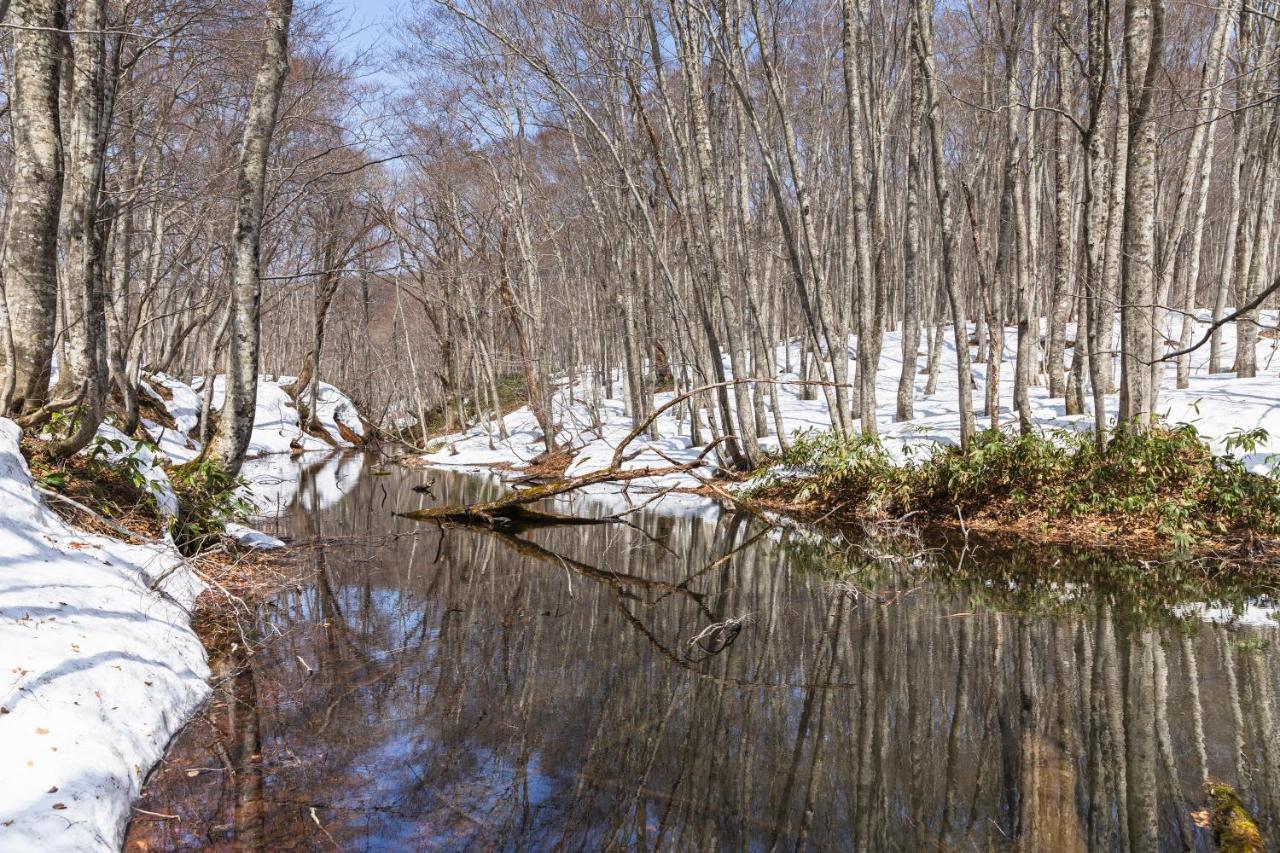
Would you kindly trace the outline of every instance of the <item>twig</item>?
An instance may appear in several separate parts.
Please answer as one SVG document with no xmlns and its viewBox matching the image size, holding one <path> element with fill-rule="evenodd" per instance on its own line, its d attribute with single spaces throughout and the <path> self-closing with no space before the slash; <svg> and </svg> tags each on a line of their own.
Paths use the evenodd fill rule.
<svg viewBox="0 0 1280 853">
<path fill-rule="evenodd" d="M 1280 275 L 1277 275 L 1272 284 L 1244 305 L 1227 315 L 1213 322 L 1199 341 L 1191 346 L 1168 353 L 1152 362 L 1157 363 L 1174 359 L 1193 352 L 1201 347 L 1210 340 L 1214 332 L 1220 327 L 1234 320 L 1257 307 L 1270 295 L 1280 289 Z"/>
<path fill-rule="evenodd" d="M 34 483 L 33 488 L 39 493 L 45 496 L 69 505 L 93 518 L 97 522 L 119 534 L 146 544 L 156 545 L 163 544 L 160 540 L 152 539 L 111 521 L 85 505 L 71 498 Z"/>
</svg>

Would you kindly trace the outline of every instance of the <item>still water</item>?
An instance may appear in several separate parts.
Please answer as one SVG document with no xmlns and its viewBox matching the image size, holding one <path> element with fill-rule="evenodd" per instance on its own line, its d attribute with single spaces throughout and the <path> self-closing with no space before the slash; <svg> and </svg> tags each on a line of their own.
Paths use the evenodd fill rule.
<svg viewBox="0 0 1280 853">
<path fill-rule="evenodd" d="M 297 545 L 303 580 L 256 614 L 252 657 L 241 647 L 215 661 L 216 693 L 205 713 L 185 729 L 147 785 L 126 844 L 129 850 L 211 848 L 280 850 L 703 849 L 1214 849 L 1211 830 L 1201 827 L 1205 778 L 1234 784 L 1272 847 L 1280 843 L 1280 625 L 1269 589 L 1204 589 L 1202 564 L 1157 569 L 1066 550 L 1001 550 L 983 542 L 821 538 L 802 531 L 769 530 L 749 517 L 681 506 L 647 507 L 614 524 L 534 530 L 511 536 L 413 523 L 392 512 L 494 496 L 501 488 L 491 476 L 406 470 L 352 456 L 299 463 L 270 480 L 275 530 Z M 581 498 L 551 508 L 598 516 L 618 508 Z"/>
</svg>

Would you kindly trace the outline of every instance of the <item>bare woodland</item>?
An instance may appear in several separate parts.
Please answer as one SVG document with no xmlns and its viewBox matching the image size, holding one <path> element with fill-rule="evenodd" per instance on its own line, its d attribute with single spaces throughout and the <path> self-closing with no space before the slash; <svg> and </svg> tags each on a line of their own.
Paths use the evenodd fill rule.
<svg viewBox="0 0 1280 853">
<path fill-rule="evenodd" d="M 1211 370 L 1255 376 L 1260 311 L 1271 305 L 1280 120 L 1277 7 L 1273 2 L 1196 4 L 1149 0 L 842 1 L 838 7 L 793 0 L 566 2 L 562 0 L 442 0 L 413 3 L 375 51 L 353 48 L 340 10 L 285 0 L 13 0 L 5 13 L 3 324 L 3 410 L 30 428 L 70 414 L 57 453 L 82 449 L 108 412 L 126 433 L 138 430 L 140 377 L 156 372 L 227 382 L 227 405 L 201 414 L 206 453 L 234 472 L 244 456 L 259 374 L 289 375 L 300 398 L 323 379 L 347 390 L 372 424 L 422 445 L 428 434 L 495 417 L 518 385 L 553 450 L 559 433 L 552 392 L 567 377 L 593 399 L 622 397 L 637 424 L 654 410 L 656 392 L 717 385 L 687 402 L 694 442 L 715 440 L 724 465 L 744 470 L 758 462 L 757 436 L 785 435 L 774 384 L 724 381 L 794 372 L 827 398 L 833 430 L 876 432 L 876 382 L 886 331 L 900 328 L 904 357 L 894 416 L 912 418 L 917 375 L 936 388 L 944 344 L 955 344 L 961 439 L 1001 420 L 999 389 L 1013 388 L 1012 424 L 1033 429 L 1027 389 L 1043 385 L 1073 413 L 1093 412 L 1100 437 L 1108 426 L 1103 395 L 1118 392 L 1121 421 L 1149 425 L 1166 372 L 1185 386 L 1193 347 L 1212 348 Z M 1012 375 L 1000 375 L 1006 327 L 1017 328 Z M 1224 363 L 1222 330 L 1235 326 L 1236 363 Z M 1218 324 L 1200 341 L 1193 320 L 1198 310 Z"/>
</svg>

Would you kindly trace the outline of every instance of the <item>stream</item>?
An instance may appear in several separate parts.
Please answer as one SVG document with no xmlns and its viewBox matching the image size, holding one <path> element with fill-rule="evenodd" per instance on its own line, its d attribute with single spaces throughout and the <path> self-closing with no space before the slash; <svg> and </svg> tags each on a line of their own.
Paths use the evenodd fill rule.
<svg viewBox="0 0 1280 853">
<path fill-rule="evenodd" d="M 126 841 L 126 850 L 855 849 L 1210 850 L 1204 779 L 1233 784 L 1272 849 L 1280 844 L 1280 606 L 1271 589 L 1204 587 L 1204 564 L 1145 565 L 1063 548 L 1004 548 L 952 534 L 927 537 L 833 536 L 776 528 L 681 497 L 645 507 L 614 524 L 546 528 L 508 535 L 411 522 L 392 512 L 495 496 L 503 486 L 491 475 L 408 469 L 351 454 L 249 471 L 266 491 L 259 528 L 291 540 L 304 567 L 300 581 L 258 611 L 252 656 L 241 647 L 213 657 L 215 696 L 177 738 L 147 782 Z M 619 511 L 618 499 L 576 497 L 547 508 L 596 517 Z"/>
</svg>

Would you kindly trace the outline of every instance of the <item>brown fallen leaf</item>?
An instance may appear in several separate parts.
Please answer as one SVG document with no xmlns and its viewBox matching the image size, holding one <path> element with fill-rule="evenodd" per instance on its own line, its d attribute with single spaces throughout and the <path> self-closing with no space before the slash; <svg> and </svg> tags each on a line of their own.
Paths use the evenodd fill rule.
<svg viewBox="0 0 1280 853">
<path fill-rule="evenodd" d="M 39 735 L 46 735 L 50 732 L 48 729 L 41 727 L 35 728 L 35 733 Z"/>
<path fill-rule="evenodd" d="M 57 810 L 65 810 L 67 807 L 65 803 L 60 802 L 53 804 L 52 809 Z"/>
<path fill-rule="evenodd" d="M 50 788 L 47 792 L 48 793 L 53 794 L 51 793 L 56 793 L 58 791 L 58 787 L 55 785 Z"/>
</svg>

